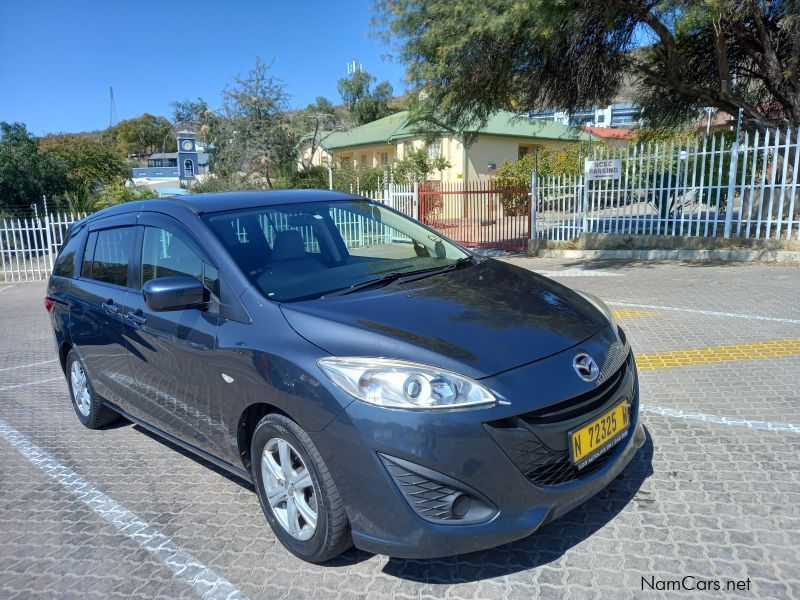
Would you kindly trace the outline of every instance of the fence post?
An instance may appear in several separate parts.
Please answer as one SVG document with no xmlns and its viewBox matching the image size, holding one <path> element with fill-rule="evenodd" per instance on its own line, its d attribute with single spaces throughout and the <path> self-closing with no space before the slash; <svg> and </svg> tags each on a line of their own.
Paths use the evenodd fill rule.
<svg viewBox="0 0 800 600">
<path fill-rule="evenodd" d="M 419 183 L 415 181 L 413 184 L 412 199 L 412 216 L 415 220 L 419 220 Z"/>
<path fill-rule="evenodd" d="M 730 237 L 732 228 L 733 208 L 733 197 L 735 189 L 735 181 L 737 173 L 737 168 L 739 148 L 739 140 L 737 138 L 731 148 L 730 154 L 729 179 L 727 188 L 726 211 L 725 215 L 724 232 L 723 238 L 727 239 Z M 720 156 L 720 161 L 722 160 L 722 156 Z"/>
<path fill-rule="evenodd" d="M 581 204 L 582 220 L 582 224 L 581 233 L 588 233 L 588 227 L 588 179 L 585 175 L 585 168 L 584 170 L 584 174 L 580 175 L 578 179 L 582 192 Z"/>
<path fill-rule="evenodd" d="M 44 219 L 44 223 L 46 240 L 47 252 L 49 267 L 49 272 L 52 273 L 54 267 L 53 246 L 53 242 L 51 222 L 50 215 L 45 213 Z"/>
<path fill-rule="evenodd" d="M 530 239 L 534 240 L 538 239 L 538 236 L 536 224 L 537 213 L 538 195 L 538 173 L 534 170 L 531 176 L 531 183 L 530 204 L 531 208 Z"/>
</svg>

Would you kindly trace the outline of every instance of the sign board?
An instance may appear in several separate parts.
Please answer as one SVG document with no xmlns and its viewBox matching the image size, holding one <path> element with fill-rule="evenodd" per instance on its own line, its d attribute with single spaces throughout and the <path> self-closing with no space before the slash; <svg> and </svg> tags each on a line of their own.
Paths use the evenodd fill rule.
<svg viewBox="0 0 800 600">
<path fill-rule="evenodd" d="M 622 159 L 598 160 L 587 160 L 585 162 L 585 171 L 587 180 L 619 180 L 621 177 L 622 163 Z"/>
</svg>

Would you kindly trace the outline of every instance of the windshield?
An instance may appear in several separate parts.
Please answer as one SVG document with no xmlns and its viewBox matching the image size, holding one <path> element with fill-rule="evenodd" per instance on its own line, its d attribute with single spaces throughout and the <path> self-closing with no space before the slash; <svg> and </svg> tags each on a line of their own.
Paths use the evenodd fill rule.
<svg viewBox="0 0 800 600">
<path fill-rule="evenodd" d="M 453 267 L 468 256 L 463 250 L 412 220 L 385 207 L 379 203 L 366 200 L 339 200 L 335 201 L 287 204 L 210 214 L 203 217 L 242 270 L 267 298 L 282 302 L 319 297 L 336 291 L 360 288 L 369 281 L 388 280 L 422 271 Z"/>
</svg>

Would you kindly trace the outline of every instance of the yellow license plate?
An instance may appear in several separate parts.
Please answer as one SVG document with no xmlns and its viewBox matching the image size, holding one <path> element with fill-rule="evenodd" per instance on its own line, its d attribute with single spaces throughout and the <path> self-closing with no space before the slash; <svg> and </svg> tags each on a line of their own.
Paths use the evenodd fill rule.
<svg viewBox="0 0 800 600">
<path fill-rule="evenodd" d="M 629 420 L 628 402 L 625 400 L 597 418 L 578 429 L 568 433 L 570 454 L 573 463 L 579 468 L 586 466 L 595 458 L 615 445 L 627 435 Z"/>
</svg>

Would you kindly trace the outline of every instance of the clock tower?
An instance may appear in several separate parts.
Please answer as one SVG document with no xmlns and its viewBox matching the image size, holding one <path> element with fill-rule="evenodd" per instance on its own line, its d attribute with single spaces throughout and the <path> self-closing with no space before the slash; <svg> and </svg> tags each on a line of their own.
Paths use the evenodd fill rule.
<svg viewBox="0 0 800 600">
<path fill-rule="evenodd" d="M 196 177 L 198 170 L 198 151 L 197 153 L 195 134 L 189 131 L 179 131 L 177 140 L 178 144 L 177 163 L 179 171 L 179 177 L 181 181 L 193 181 Z"/>
</svg>

